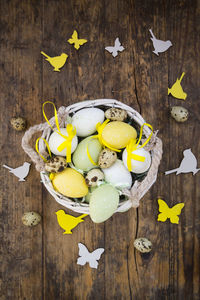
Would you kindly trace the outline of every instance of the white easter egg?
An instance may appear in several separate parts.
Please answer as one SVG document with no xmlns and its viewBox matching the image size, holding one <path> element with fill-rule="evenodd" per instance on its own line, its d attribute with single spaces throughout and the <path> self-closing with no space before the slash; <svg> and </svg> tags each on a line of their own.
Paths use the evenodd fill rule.
<svg viewBox="0 0 200 300">
<path fill-rule="evenodd" d="M 95 223 L 99 223 L 103 222 L 112 216 L 116 210 L 118 206 L 119 202 L 119 195 L 118 191 L 114 187 L 109 184 L 103 184 L 94 190 L 91 194 L 89 205 L 90 216 L 93 222 Z"/>
<path fill-rule="evenodd" d="M 72 118 L 72 125 L 76 127 L 76 132 L 77 136 L 84 137 L 88 136 L 92 134 L 96 131 L 96 126 L 98 122 L 102 123 L 104 120 L 104 111 L 98 108 L 84 108 L 86 109 L 82 109 L 74 114 Z"/>
<path fill-rule="evenodd" d="M 131 174 L 125 166 L 121 160 L 117 159 L 115 163 L 110 167 L 102 170 L 104 173 L 105 177 L 105 181 L 115 186 L 120 189 L 126 188 L 130 189 L 132 185 L 132 178 Z"/>
<path fill-rule="evenodd" d="M 61 151 L 61 152 L 56 149 L 67 139 L 65 139 L 56 132 L 53 132 L 50 137 L 49 140 L 49 145 L 51 152 L 55 154 L 55 155 L 66 156 L 66 148 Z M 76 135 L 75 135 L 72 140 L 71 148 L 71 152 L 72 154 L 75 150 L 78 144 L 78 139 Z M 61 134 L 68 136 L 68 134 L 66 128 L 60 128 Z"/>
<path fill-rule="evenodd" d="M 140 174 L 146 172 L 149 168 L 151 164 L 151 157 L 150 153 L 142 148 L 132 151 L 132 154 L 134 154 L 145 157 L 145 158 L 144 162 L 139 161 L 132 158 L 131 161 L 132 170 L 131 172 L 138 174 Z M 126 148 L 123 152 L 122 158 L 125 166 L 127 167 L 127 152 Z"/>
</svg>

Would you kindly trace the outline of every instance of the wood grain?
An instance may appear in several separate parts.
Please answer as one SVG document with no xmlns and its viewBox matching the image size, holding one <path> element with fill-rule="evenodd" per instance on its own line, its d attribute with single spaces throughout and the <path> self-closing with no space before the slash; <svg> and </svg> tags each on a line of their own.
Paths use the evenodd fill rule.
<svg viewBox="0 0 200 300">
<path fill-rule="evenodd" d="M 177 167 L 182 158 L 182 151 L 190 147 L 198 160 L 200 147 L 199 138 L 200 123 L 199 94 L 199 59 L 198 55 L 199 43 L 199 2 L 194 0 L 159 1 L 119 0 L 73 0 L 11 1 L 1 0 L 0 32 L 1 42 L 0 71 L 1 87 L 0 91 L 1 107 L 1 163 L 16 167 L 29 159 L 23 152 L 20 145 L 23 133 L 14 132 L 9 123 L 10 118 L 17 114 L 23 116 L 28 120 L 29 126 L 43 122 L 41 106 L 45 99 L 54 101 L 57 107 L 88 99 L 113 98 L 124 102 L 141 112 L 144 118 L 158 130 L 164 144 L 164 152 L 156 184 L 144 197 L 139 208 L 116 214 L 103 224 L 93 224 L 88 216 L 83 223 L 73 231 L 73 236 L 62 235 L 62 231 L 57 223 L 55 213 L 60 207 L 41 185 L 39 176 L 33 165 L 26 182 L 21 183 L 5 169 L 1 168 L 1 217 L 0 224 L 1 240 L 0 299 L 21 299 L 25 300 L 46 299 L 93 300 L 132 299 L 137 300 L 152 299 L 199 299 L 199 201 L 200 196 L 199 173 L 195 176 L 188 174 L 164 176 L 164 171 Z M 159 196 L 172 206 L 180 202 L 186 203 L 182 212 L 179 225 L 157 222 L 158 207 L 157 202 Z M 76 264 L 78 253 L 78 242 L 82 242 L 91 251 L 99 247 L 105 247 L 105 252 L 100 259 L 98 270 L 90 269 L 88 265 L 81 267 Z M 172 85 L 184 70 L 185 74 L 182 84 L 189 97 L 184 102 L 167 95 L 167 87 Z M 70 56 L 60 73 L 52 71 L 51 67 L 40 54 L 41 49 L 52 57 L 64 52 Z M 157 56 L 152 53 L 153 49 L 148 29 L 151 27 L 156 37 L 165 40 L 170 39 L 174 45 L 168 51 Z M 190 119 L 185 123 L 179 124 L 169 117 L 169 110 L 172 105 L 182 105 L 190 111 Z M 42 222 L 36 228 L 27 228 L 22 225 L 21 218 L 24 212 L 31 210 L 38 211 L 42 216 Z M 144 236 L 153 242 L 153 251 L 147 255 L 142 255 L 133 248 L 134 238 Z M 67 41 L 75 28 L 81 37 L 89 40 L 78 52 Z M 126 50 L 114 58 L 103 48 L 113 44 L 117 36 Z M 54 112 L 47 109 L 49 116 Z"/>
</svg>

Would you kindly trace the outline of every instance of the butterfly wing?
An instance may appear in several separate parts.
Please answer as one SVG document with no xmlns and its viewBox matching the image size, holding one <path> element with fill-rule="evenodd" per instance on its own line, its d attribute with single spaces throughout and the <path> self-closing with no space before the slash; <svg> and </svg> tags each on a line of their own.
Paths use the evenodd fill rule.
<svg viewBox="0 0 200 300">
<path fill-rule="evenodd" d="M 178 216 L 180 215 L 183 208 L 185 204 L 184 203 L 180 203 L 178 204 L 177 204 L 170 209 L 169 216 L 171 223 L 178 224 L 179 222 L 179 218 Z"/>
<path fill-rule="evenodd" d="M 116 38 L 114 47 L 118 49 L 121 45 L 120 40 L 119 42 L 119 38 Z"/>
<path fill-rule="evenodd" d="M 74 40 L 77 40 L 78 38 L 78 34 L 76 30 L 75 29 L 72 35 L 72 39 Z"/>
<path fill-rule="evenodd" d="M 71 38 L 69 39 L 68 40 L 69 43 L 71 44 L 76 43 L 76 42 L 78 39 L 78 34 L 76 30 L 74 30 L 74 31 Z"/>
<path fill-rule="evenodd" d="M 121 44 L 119 40 L 119 38 L 116 38 L 115 42 L 115 46 L 114 46 L 116 50 L 116 51 L 120 51 L 121 52 L 125 49 Z"/>
<path fill-rule="evenodd" d="M 109 47 L 105 47 L 105 51 L 106 49 L 109 53 L 113 53 L 114 49 L 114 47 L 108 46 Z"/>
<path fill-rule="evenodd" d="M 104 248 L 99 248 L 95 250 L 91 253 L 96 260 L 99 260 L 103 252 L 105 251 Z"/>
<path fill-rule="evenodd" d="M 84 257 L 79 257 L 77 260 L 77 264 L 80 265 L 85 265 L 87 261 L 86 261 Z"/>
<path fill-rule="evenodd" d="M 169 216 L 169 210 L 170 210 L 167 204 L 162 199 L 158 199 L 159 209 L 160 214 L 158 215 L 158 219 L 156 220 L 163 222 L 165 222 Z"/>
<path fill-rule="evenodd" d="M 99 248 L 95 250 L 91 253 L 90 254 L 89 260 L 89 264 L 91 268 L 96 268 L 97 270 L 98 264 L 97 260 L 99 260 L 101 256 L 104 251 L 104 249 L 103 248 Z"/>
<path fill-rule="evenodd" d="M 87 41 L 86 39 L 79 39 L 78 41 L 79 45 L 82 45 L 88 42 Z"/>
<path fill-rule="evenodd" d="M 88 263 L 88 257 L 90 253 L 89 252 L 85 246 L 86 245 L 84 245 L 80 243 L 78 243 L 79 251 L 79 256 L 80 256 L 77 260 L 77 264 L 81 265 L 85 265 L 86 263 L 87 261 Z"/>
<path fill-rule="evenodd" d="M 125 48 L 122 46 L 121 45 L 118 49 L 118 51 L 122 52 Z"/>
<path fill-rule="evenodd" d="M 86 43 L 88 41 L 85 39 L 78 39 L 78 34 L 76 30 L 75 29 L 72 35 L 72 39 L 68 40 L 69 42 L 73 40 L 74 46 L 76 50 L 77 48 L 77 51 L 80 47 L 80 45 L 82 45 Z"/>
</svg>

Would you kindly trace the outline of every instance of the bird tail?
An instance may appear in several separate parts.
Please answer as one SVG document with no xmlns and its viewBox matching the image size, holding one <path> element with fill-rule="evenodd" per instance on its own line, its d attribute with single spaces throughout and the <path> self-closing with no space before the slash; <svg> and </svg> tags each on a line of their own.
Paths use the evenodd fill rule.
<svg viewBox="0 0 200 300">
<path fill-rule="evenodd" d="M 24 178 L 20 178 L 19 181 L 25 181 L 25 179 Z"/>
<path fill-rule="evenodd" d="M 45 53 L 42 51 L 41 50 L 41 54 L 43 55 L 48 59 L 51 57 L 49 56 Z"/>
<path fill-rule="evenodd" d="M 156 39 L 156 38 L 153 33 L 151 29 L 149 29 L 149 31 L 154 39 Z"/>
<path fill-rule="evenodd" d="M 8 165 L 3 165 L 3 167 L 9 169 L 11 171 L 14 169 L 7 166 Z"/>
<path fill-rule="evenodd" d="M 83 214 L 78 217 L 76 218 L 80 220 L 81 219 L 87 216 L 89 214 Z"/>
<path fill-rule="evenodd" d="M 185 72 L 183 72 L 179 80 L 179 82 L 181 82 L 185 74 Z"/>
<path fill-rule="evenodd" d="M 168 90 L 168 96 L 171 92 L 171 89 L 169 87 Z"/>
<path fill-rule="evenodd" d="M 180 169 L 178 168 L 171 170 L 165 172 L 165 175 L 169 175 L 170 174 L 178 171 Z"/>
</svg>

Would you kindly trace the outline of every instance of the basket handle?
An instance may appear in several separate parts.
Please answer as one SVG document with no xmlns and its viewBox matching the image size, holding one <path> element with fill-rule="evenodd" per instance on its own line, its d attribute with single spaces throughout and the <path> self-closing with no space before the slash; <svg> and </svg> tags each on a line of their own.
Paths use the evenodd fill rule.
<svg viewBox="0 0 200 300">
<path fill-rule="evenodd" d="M 50 128 L 50 126 L 45 122 L 46 123 L 42 123 L 29 128 L 25 133 L 22 139 L 22 143 L 21 144 L 23 149 L 26 153 L 31 159 L 35 164 L 36 170 L 40 172 L 43 171 L 44 171 L 44 167 L 45 165 L 43 160 L 42 159 L 35 150 L 31 147 L 30 142 L 30 141 L 32 137 L 35 133 L 43 131 L 46 129 Z M 65 107 L 60 107 L 57 114 L 58 116 L 58 120 L 61 126 L 63 124 L 68 113 L 68 112 Z M 55 117 L 54 117 L 49 120 L 49 121 L 52 126 L 56 125 L 55 124 Z M 48 154 L 45 152 L 44 151 L 44 156 L 46 153 L 46 157 Z"/>
</svg>

